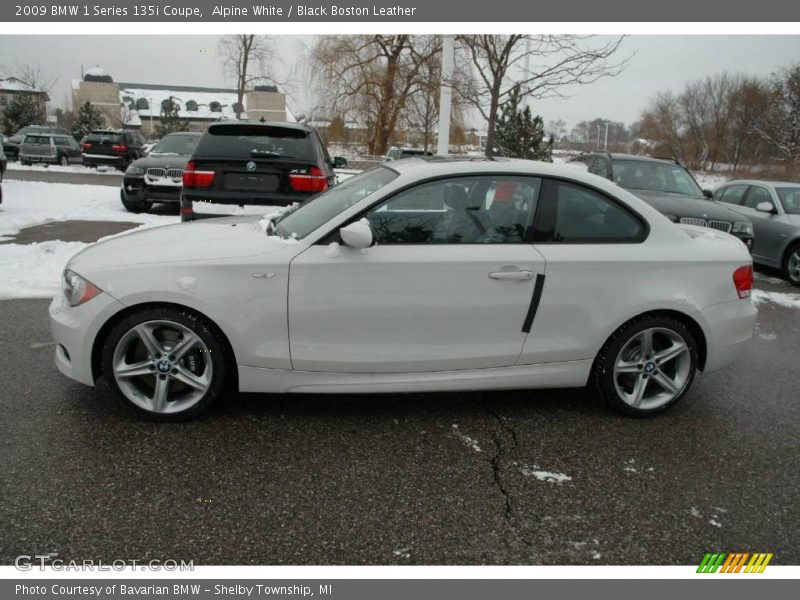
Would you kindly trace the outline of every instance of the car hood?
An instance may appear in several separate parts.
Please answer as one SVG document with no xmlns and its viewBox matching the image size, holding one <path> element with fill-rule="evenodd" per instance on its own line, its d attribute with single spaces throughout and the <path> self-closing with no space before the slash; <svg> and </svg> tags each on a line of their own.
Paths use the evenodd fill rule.
<svg viewBox="0 0 800 600">
<path fill-rule="evenodd" d="M 189 159 L 189 155 L 169 154 L 151 154 L 133 162 L 130 166 L 135 166 L 143 170 L 150 168 L 183 169 Z"/>
<path fill-rule="evenodd" d="M 678 217 L 693 217 L 714 220 L 737 221 L 746 221 L 745 217 L 720 205 L 715 202 L 704 197 L 696 197 L 670 193 L 657 192 L 646 190 L 629 189 L 627 190 L 652 206 L 660 212 Z"/>
<path fill-rule="evenodd" d="M 73 257 L 67 267 L 91 280 L 91 274 L 129 266 L 146 264 L 156 266 L 160 264 L 220 260 L 270 254 L 298 245 L 294 240 L 287 241 L 277 236 L 267 236 L 258 221 L 259 216 L 221 218 L 135 230 L 105 239 L 91 245 Z"/>
</svg>

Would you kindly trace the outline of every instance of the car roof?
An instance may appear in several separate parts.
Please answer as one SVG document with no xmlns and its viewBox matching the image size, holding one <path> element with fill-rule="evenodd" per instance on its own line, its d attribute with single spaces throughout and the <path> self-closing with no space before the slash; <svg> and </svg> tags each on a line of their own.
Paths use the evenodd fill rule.
<svg viewBox="0 0 800 600">
<path fill-rule="evenodd" d="M 292 129 L 309 132 L 310 131 L 314 131 L 314 128 L 304 123 L 296 123 L 276 121 L 240 120 L 236 121 L 230 120 L 224 120 L 222 121 L 217 121 L 209 125 L 209 129 L 219 127 L 217 126 L 236 127 L 252 127 L 256 126 L 271 127 L 280 127 L 288 129 Z"/>
<path fill-rule="evenodd" d="M 171 136 L 193 136 L 198 137 L 202 135 L 202 133 L 200 132 L 185 131 L 183 132 L 172 132 L 165 135 L 162 139 Z"/>
<path fill-rule="evenodd" d="M 763 180 L 753 179 L 737 179 L 722 183 L 719 187 L 727 186 L 732 184 L 747 185 L 756 184 L 777 187 L 800 187 L 800 183 L 796 182 Z"/>
<path fill-rule="evenodd" d="M 637 155 L 625 153 L 615 153 L 600 151 L 591 151 L 584 153 L 584 155 L 603 156 L 609 157 L 613 160 L 633 160 L 645 162 L 651 162 L 683 166 L 675 159 L 667 157 L 656 157 L 641 155 Z"/>
</svg>

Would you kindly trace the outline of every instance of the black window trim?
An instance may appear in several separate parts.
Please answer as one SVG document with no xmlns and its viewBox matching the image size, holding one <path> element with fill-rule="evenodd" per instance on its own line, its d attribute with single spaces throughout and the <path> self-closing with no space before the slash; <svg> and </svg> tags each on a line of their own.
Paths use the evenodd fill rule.
<svg viewBox="0 0 800 600">
<path fill-rule="evenodd" d="M 632 208 L 595 186 L 563 177 L 551 176 L 542 178 L 543 182 L 540 191 L 540 197 L 537 201 L 536 213 L 532 229 L 533 245 L 551 245 L 624 244 L 640 244 L 646 241 L 650 233 L 650 226 L 648 221 Z M 633 217 L 641 226 L 641 233 L 637 238 L 628 240 L 603 238 L 589 238 L 579 241 L 551 241 L 535 239 L 538 228 L 541 212 L 541 196 L 547 182 L 562 182 L 589 190 L 599 195 L 614 204 Z"/>
</svg>

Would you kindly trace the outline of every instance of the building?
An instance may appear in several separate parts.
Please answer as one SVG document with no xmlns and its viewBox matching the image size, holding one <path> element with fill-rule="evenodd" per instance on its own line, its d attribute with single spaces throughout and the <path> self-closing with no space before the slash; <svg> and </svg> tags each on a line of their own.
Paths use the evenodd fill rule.
<svg viewBox="0 0 800 600">
<path fill-rule="evenodd" d="M 46 104 L 50 99 L 47 93 L 36 89 L 30 85 L 14 77 L 10 77 L 5 79 L 0 79 L 0 116 L 4 111 L 6 106 L 18 95 L 28 95 L 33 98 L 40 104 L 42 114 L 46 112 Z"/>
<path fill-rule="evenodd" d="M 136 129 L 145 137 L 152 136 L 159 126 L 164 107 L 169 107 L 170 101 L 177 106 L 179 118 L 189 122 L 191 131 L 204 131 L 210 123 L 223 119 L 236 119 L 237 108 L 241 119 L 276 121 L 295 121 L 286 104 L 285 94 L 278 92 L 275 86 L 257 86 L 245 93 L 241 107 L 237 106 L 237 93 L 236 89 L 189 86 L 115 82 L 109 74 L 98 67 L 87 70 L 81 80 L 72 80 L 74 111 L 78 111 L 81 105 L 88 102 L 100 110 L 105 119 L 105 127 Z"/>
</svg>

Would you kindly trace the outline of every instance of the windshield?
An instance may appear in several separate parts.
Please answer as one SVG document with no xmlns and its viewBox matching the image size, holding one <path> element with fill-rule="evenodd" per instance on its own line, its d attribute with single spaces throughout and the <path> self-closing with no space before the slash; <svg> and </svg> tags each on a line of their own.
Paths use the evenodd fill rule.
<svg viewBox="0 0 800 600">
<path fill-rule="evenodd" d="M 185 135 L 173 134 L 165 137 L 156 144 L 151 150 L 151 154 L 170 154 L 191 155 L 200 138 L 198 135 Z"/>
<path fill-rule="evenodd" d="M 277 233 L 285 238 L 292 237 L 301 239 L 323 225 L 337 215 L 387 184 L 397 177 L 397 172 L 384 167 L 378 167 L 350 178 L 332 188 L 328 191 L 311 198 L 300 205 L 295 209 L 284 214 L 277 222 Z"/>
<path fill-rule="evenodd" d="M 800 215 L 800 187 L 782 187 L 780 188 L 776 188 L 776 190 L 783 206 L 786 214 Z"/>
<path fill-rule="evenodd" d="M 614 181 L 623 188 L 682 194 L 699 197 L 703 196 L 702 191 L 695 181 L 685 168 L 677 164 L 673 164 L 640 160 L 619 160 L 615 159 L 612 164 Z"/>
</svg>

